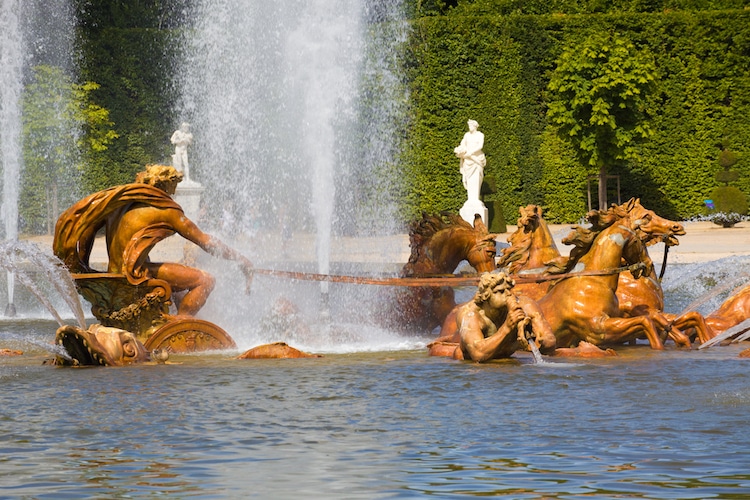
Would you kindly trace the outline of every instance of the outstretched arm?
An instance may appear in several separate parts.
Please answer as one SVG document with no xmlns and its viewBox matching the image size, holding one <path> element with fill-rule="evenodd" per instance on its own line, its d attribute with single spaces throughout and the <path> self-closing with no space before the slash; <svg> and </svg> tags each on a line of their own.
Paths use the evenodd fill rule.
<svg viewBox="0 0 750 500">
<path fill-rule="evenodd" d="M 188 240 L 194 243 L 209 254 L 220 258 L 239 262 L 248 281 L 248 290 L 249 288 L 249 282 L 252 278 L 253 266 L 252 262 L 243 255 L 227 245 L 220 240 L 200 230 L 196 224 L 182 214 L 175 217 L 176 220 L 172 221 L 176 232 Z"/>
</svg>

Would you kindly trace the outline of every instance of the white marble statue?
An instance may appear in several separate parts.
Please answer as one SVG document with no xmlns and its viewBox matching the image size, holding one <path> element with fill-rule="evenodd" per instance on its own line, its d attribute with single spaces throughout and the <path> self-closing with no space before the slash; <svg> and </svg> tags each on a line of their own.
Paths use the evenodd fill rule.
<svg viewBox="0 0 750 500">
<path fill-rule="evenodd" d="M 189 130 L 190 125 L 187 123 L 182 123 L 179 129 L 173 133 L 170 140 L 175 146 L 175 152 L 173 156 L 173 167 L 184 174 L 184 180 L 189 182 L 189 167 L 187 151 L 188 146 L 192 143 L 193 137 Z"/>
<path fill-rule="evenodd" d="M 484 168 L 486 164 L 486 159 L 482 150 L 484 143 L 484 134 L 478 131 L 478 123 L 474 120 L 467 120 L 469 131 L 464 135 L 460 145 L 454 149 L 454 153 L 460 160 L 460 172 L 462 176 L 462 182 L 467 192 L 467 199 L 459 213 L 463 219 L 472 224 L 476 213 L 480 215 L 484 223 L 488 224 L 488 210 L 480 198 L 480 193 L 484 175 Z"/>
<path fill-rule="evenodd" d="M 478 123 L 474 120 L 467 120 L 469 131 L 464 135 L 460 145 L 454 149 L 454 153 L 460 160 L 460 172 L 462 175 L 462 181 L 467 192 L 468 201 L 480 201 L 480 192 L 486 163 L 486 159 L 482 150 L 484 142 L 484 134 L 478 131 Z"/>
</svg>

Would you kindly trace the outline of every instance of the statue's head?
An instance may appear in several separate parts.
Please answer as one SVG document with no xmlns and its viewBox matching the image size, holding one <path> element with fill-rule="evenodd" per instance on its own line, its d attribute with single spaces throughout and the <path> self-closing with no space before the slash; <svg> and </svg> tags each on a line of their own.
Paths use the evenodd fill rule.
<svg viewBox="0 0 750 500">
<path fill-rule="evenodd" d="M 479 282 L 477 291 L 474 297 L 474 301 L 477 305 L 481 305 L 488 301 L 491 295 L 497 291 L 508 292 L 515 286 L 515 281 L 502 271 L 497 273 L 486 273 L 482 275 Z"/>
<path fill-rule="evenodd" d="M 148 184 L 156 187 L 170 194 L 174 194 L 177 184 L 183 180 L 183 174 L 171 166 L 151 164 L 146 166 L 144 171 L 139 172 L 136 176 L 136 183 Z"/>
<path fill-rule="evenodd" d="M 186 133 L 189 132 L 190 124 L 186 122 L 182 122 L 184 123 L 181 123 L 180 128 L 181 131 Z"/>
<path fill-rule="evenodd" d="M 477 130 L 479 126 L 478 122 L 474 120 L 470 119 L 467 123 L 470 130 Z"/>
<path fill-rule="evenodd" d="M 149 355 L 146 349 L 133 333 L 120 329 L 98 325 L 92 325 L 86 330 L 70 325 L 64 325 L 57 330 L 55 339 L 56 343 L 65 349 L 67 356 L 57 356 L 55 364 L 66 366 L 120 366 L 149 361 Z"/>
</svg>

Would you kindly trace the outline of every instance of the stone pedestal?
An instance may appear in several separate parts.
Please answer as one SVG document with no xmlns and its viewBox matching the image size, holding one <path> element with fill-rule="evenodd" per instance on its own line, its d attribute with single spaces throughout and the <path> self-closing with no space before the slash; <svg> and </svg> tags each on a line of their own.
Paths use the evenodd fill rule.
<svg viewBox="0 0 750 500">
<path fill-rule="evenodd" d="M 199 218 L 200 204 L 202 194 L 205 189 L 201 184 L 194 181 L 189 180 L 186 182 L 184 181 L 179 184 L 173 197 L 176 202 L 181 206 L 186 216 L 193 221 L 198 221 Z"/>
<path fill-rule="evenodd" d="M 481 200 L 467 200 L 459 211 L 460 216 L 466 221 L 473 225 L 475 214 L 479 214 L 481 217 L 484 224 L 486 225 L 488 220 L 488 209 Z"/>
</svg>

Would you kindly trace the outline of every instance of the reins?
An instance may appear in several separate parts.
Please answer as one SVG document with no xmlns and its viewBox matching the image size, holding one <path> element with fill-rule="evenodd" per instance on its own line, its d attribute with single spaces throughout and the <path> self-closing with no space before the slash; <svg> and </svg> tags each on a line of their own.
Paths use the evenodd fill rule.
<svg viewBox="0 0 750 500">
<path fill-rule="evenodd" d="M 598 270 L 585 271 L 556 274 L 530 275 L 510 275 L 516 283 L 536 283 L 548 281 L 553 281 L 566 278 L 575 277 L 598 276 L 602 276 L 618 274 L 622 272 L 628 271 L 632 272 L 646 269 L 646 263 L 639 262 L 631 265 L 614 268 Z"/>
<path fill-rule="evenodd" d="M 414 277 L 390 277 L 335 275 L 264 269 L 254 269 L 252 273 L 274 277 L 294 280 L 373 285 L 424 287 L 425 286 L 463 286 L 476 285 L 479 280 L 479 276 L 472 276 L 438 275 Z"/>
<path fill-rule="evenodd" d="M 373 285 L 416 287 L 435 286 L 474 286 L 478 284 L 480 276 L 430 275 L 415 277 L 389 277 L 336 275 L 263 269 L 254 269 L 253 273 L 267 276 L 294 280 Z M 509 275 L 518 283 L 535 283 L 558 280 L 572 277 L 601 276 L 617 274 L 627 271 L 637 271 L 646 267 L 644 263 L 640 262 L 632 265 L 608 269 L 574 272 L 558 274 L 520 275 Z"/>
</svg>

